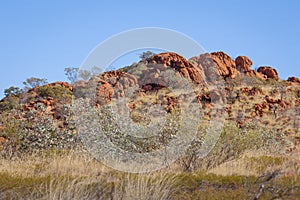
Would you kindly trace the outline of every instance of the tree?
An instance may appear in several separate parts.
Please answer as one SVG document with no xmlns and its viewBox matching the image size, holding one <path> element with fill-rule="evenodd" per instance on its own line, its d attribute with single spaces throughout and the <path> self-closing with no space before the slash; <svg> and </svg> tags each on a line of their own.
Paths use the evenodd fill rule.
<svg viewBox="0 0 300 200">
<path fill-rule="evenodd" d="M 79 70 L 79 68 L 65 68 L 64 70 L 65 74 L 69 80 L 72 85 L 75 81 L 76 81 L 78 72 Z"/>
<path fill-rule="evenodd" d="M 47 84 L 47 79 L 42 78 L 41 80 L 41 78 L 31 77 L 32 78 L 27 78 L 26 81 L 23 82 L 24 85 L 26 89 L 34 88 L 39 86 Z"/>
<path fill-rule="evenodd" d="M 80 78 L 87 81 L 88 80 L 93 76 L 91 75 L 93 75 L 91 71 L 83 69 L 82 69 L 78 71 L 78 78 Z"/>
<path fill-rule="evenodd" d="M 6 96 L 10 96 L 11 95 L 15 96 L 19 95 L 22 91 L 19 87 L 16 87 L 12 86 L 4 90 L 5 97 Z"/>
<path fill-rule="evenodd" d="M 147 52 L 143 52 L 142 55 L 141 53 L 139 57 L 143 60 L 144 60 L 152 56 L 157 55 L 155 53 L 150 51 L 145 51 Z"/>
</svg>

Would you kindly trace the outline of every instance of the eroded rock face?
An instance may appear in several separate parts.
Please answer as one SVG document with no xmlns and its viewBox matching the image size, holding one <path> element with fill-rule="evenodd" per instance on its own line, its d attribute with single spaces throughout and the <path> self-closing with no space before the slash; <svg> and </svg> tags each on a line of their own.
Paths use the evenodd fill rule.
<svg viewBox="0 0 300 200">
<path fill-rule="evenodd" d="M 268 77 L 264 74 L 258 72 L 254 70 L 250 70 L 249 72 L 245 72 L 247 73 L 245 74 L 251 77 L 260 78 L 258 79 L 266 80 Z"/>
<path fill-rule="evenodd" d="M 288 77 L 287 81 L 290 82 L 296 83 L 300 83 L 300 78 L 294 77 Z"/>
<path fill-rule="evenodd" d="M 252 62 L 248 57 L 244 56 L 238 56 L 235 60 L 236 68 L 238 71 L 243 72 L 249 72 L 252 70 L 250 69 L 253 63 Z"/>
<path fill-rule="evenodd" d="M 103 80 L 100 80 L 98 81 L 96 102 L 94 103 L 101 105 L 105 104 L 110 103 L 112 98 L 114 94 L 114 90 L 112 86 L 112 85 L 107 82 Z"/>
<path fill-rule="evenodd" d="M 210 54 L 206 53 L 207 54 L 202 54 L 198 57 L 193 57 L 191 60 L 197 63 L 199 69 L 204 71 L 205 77 L 207 80 L 216 79 L 216 76 L 221 76 L 225 78 L 227 77 L 234 78 L 238 75 L 239 72 L 237 71 L 235 63 L 231 58 L 231 57 L 226 54 L 223 52 L 214 52 Z"/>
<path fill-rule="evenodd" d="M 55 113 L 59 111 L 57 111 L 57 106 L 63 103 L 58 101 L 58 99 L 48 95 L 40 95 L 38 91 L 41 88 L 46 87 L 50 87 L 59 86 L 66 89 L 70 91 L 70 95 L 73 90 L 73 86 L 66 82 L 63 82 L 59 81 L 36 87 L 29 90 L 26 94 L 22 95 L 22 97 L 21 101 L 24 105 L 22 107 L 24 111 L 36 110 L 37 111 L 40 106 L 41 106 L 45 107 L 43 112 L 43 114 L 41 110 L 41 115 L 44 114 L 55 116 Z M 70 103 L 72 98 L 68 99 L 66 98 L 64 103 Z"/>
<path fill-rule="evenodd" d="M 267 76 L 267 78 L 272 78 L 276 80 L 279 80 L 278 74 L 277 70 L 271 67 L 267 66 L 263 66 L 259 67 L 257 71 L 260 73 L 261 73 Z"/>
<path fill-rule="evenodd" d="M 150 74 L 146 76 L 146 79 L 149 75 L 153 74 L 152 78 L 158 78 L 159 76 L 160 71 L 162 71 L 170 67 L 174 69 L 178 72 L 184 77 L 193 81 L 194 83 L 199 84 L 203 82 L 203 78 L 202 73 L 199 69 L 190 62 L 188 61 L 183 57 L 175 53 L 169 52 L 165 53 L 158 54 L 146 60 L 148 61 L 147 66 L 150 67 L 148 71 L 146 71 L 146 73 Z"/>
<path fill-rule="evenodd" d="M 113 90 L 103 96 L 107 96 L 107 98 L 115 97 L 117 98 L 122 97 L 125 95 L 126 91 L 128 88 L 137 86 L 138 82 L 137 78 L 135 76 L 122 71 L 109 71 L 109 72 L 102 73 L 100 77 L 97 77 L 101 80 L 98 85 L 101 85 L 101 87 L 98 86 L 98 91 L 97 95 L 99 96 L 103 90 L 105 88 L 110 90 L 113 89 Z M 111 87 L 107 86 L 108 83 Z"/>
<path fill-rule="evenodd" d="M 235 62 L 231 59 L 232 58 L 223 52 L 213 52 L 212 54 L 211 52 L 211 57 L 218 67 L 219 69 L 220 75 L 224 76 L 225 77 L 235 78 L 238 73 L 236 69 Z"/>
</svg>

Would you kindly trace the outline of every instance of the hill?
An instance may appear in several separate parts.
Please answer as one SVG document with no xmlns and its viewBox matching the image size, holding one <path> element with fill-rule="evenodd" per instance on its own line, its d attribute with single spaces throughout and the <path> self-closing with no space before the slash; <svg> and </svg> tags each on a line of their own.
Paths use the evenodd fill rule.
<svg viewBox="0 0 300 200">
<path fill-rule="evenodd" d="M 279 171 L 286 176 L 298 177 L 300 162 L 299 158 L 300 142 L 300 79 L 292 76 L 286 80 L 281 80 L 276 70 L 269 66 L 260 66 L 255 70 L 251 69 L 252 62 L 247 56 L 239 56 L 234 60 L 223 52 L 216 52 L 204 54 L 187 59 L 175 53 L 167 52 L 154 55 L 130 66 L 96 75 L 86 80 L 78 80 L 72 85 L 65 82 L 56 82 L 33 88 L 23 93 L 8 95 L 0 101 L 0 150 L 4 159 L 12 159 L 35 152 L 62 151 L 76 150 L 83 151 L 92 149 L 90 129 L 95 121 L 80 121 L 86 119 L 85 111 L 91 109 L 100 111 L 95 118 L 102 127 L 101 131 L 113 144 L 126 151 L 140 154 L 154 152 L 171 143 L 174 138 L 183 138 L 182 135 L 190 134 L 192 139 L 185 152 L 168 167 L 181 171 L 204 171 L 220 175 L 228 176 L 232 175 L 259 176 Z M 209 135 L 214 128 L 220 128 L 220 134 L 208 153 L 203 153 L 202 148 L 205 144 L 205 134 Z M 163 130 L 156 130 L 159 124 L 161 127 L 163 119 L 170 124 L 164 124 Z M 118 113 L 118 119 L 113 118 L 112 112 Z M 109 108 L 108 112 L 102 114 L 103 108 Z M 105 145 L 106 141 L 101 141 L 97 144 Z M 146 130 L 144 134 L 138 130 Z M 152 134 L 156 131 L 160 134 Z M 139 127 L 149 127 L 143 129 Z"/>
</svg>

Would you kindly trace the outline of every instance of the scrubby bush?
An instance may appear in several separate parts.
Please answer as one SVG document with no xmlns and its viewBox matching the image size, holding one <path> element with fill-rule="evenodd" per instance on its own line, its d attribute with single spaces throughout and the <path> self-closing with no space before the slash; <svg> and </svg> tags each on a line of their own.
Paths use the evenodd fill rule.
<svg viewBox="0 0 300 200">
<path fill-rule="evenodd" d="M 217 142 L 214 147 L 208 155 L 202 159 L 199 159 L 199 151 L 202 144 L 203 140 L 200 136 L 206 135 L 205 129 L 201 129 L 198 138 L 194 140 L 190 147 L 188 149 L 185 156 L 179 161 L 184 170 L 188 171 L 195 170 L 200 168 L 205 169 L 209 169 L 217 166 L 227 161 L 235 159 L 240 157 L 244 152 L 254 150 L 261 150 L 265 152 L 282 153 L 283 148 L 285 140 L 283 135 L 272 129 L 249 124 L 243 128 L 239 128 L 235 123 L 229 123 L 224 126 L 220 136 Z"/>
<path fill-rule="evenodd" d="M 52 97 L 57 100 L 60 101 L 69 102 L 70 104 L 72 97 L 72 93 L 69 89 L 56 85 L 54 86 L 44 86 L 37 88 L 37 92 L 39 96 L 44 97 Z"/>
<path fill-rule="evenodd" d="M 59 126 L 59 122 L 55 121 L 51 116 L 44 115 L 40 115 L 43 109 L 44 104 L 40 104 L 37 109 L 26 111 L 23 114 L 25 120 L 16 119 L 8 113 L 2 113 L 0 116 L 0 124 L 5 128 L 0 134 L 0 136 L 7 138 L 9 142 L 6 145 L 1 154 L 5 157 L 11 157 L 16 154 L 24 152 L 37 151 L 51 149 L 69 149 L 74 148 L 78 144 L 77 135 L 75 129 L 75 125 L 71 117 L 71 116 L 66 115 L 63 124 L 63 126 Z M 14 116 L 21 115 L 20 111 L 15 111 Z M 70 109 L 69 107 L 64 109 Z"/>
<path fill-rule="evenodd" d="M 4 95 L 7 96 L 14 95 L 12 96 L 17 96 L 21 94 L 22 92 L 22 90 L 21 89 L 17 87 L 12 86 L 4 90 Z"/>
<path fill-rule="evenodd" d="M 0 101 L 0 111 L 6 111 L 14 109 L 16 109 L 20 108 L 19 99 L 19 97 L 12 95 L 10 95 L 4 98 L 4 99 Z"/>
</svg>

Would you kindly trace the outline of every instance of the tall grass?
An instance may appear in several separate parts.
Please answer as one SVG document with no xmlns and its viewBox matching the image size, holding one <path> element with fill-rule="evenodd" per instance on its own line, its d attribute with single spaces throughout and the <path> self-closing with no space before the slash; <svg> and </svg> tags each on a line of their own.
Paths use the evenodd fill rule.
<svg viewBox="0 0 300 200">
<path fill-rule="evenodd" d="M 73 151 L 59 152 L 47 152 L 21 156 L 10 159 L 0 158 L 0 199 L 91 199 L 122 199 L 126 200 L 137 199 L 225 199 L 252 199 L 263 182 L 266 189 L 261 197 L 268 199 L 278 196 L 282 198 L 296 199 L 300 194 L 300 177 L 299 169 L 292 174 L 284 174 L 268 182 L 264 182 L 264 174 L 248 175 L 229 174 L 229 168 L 227 174 L 219 175 L 213 174 L 209 171 L 182 172 L 174 166 L 151 173 L 135 174 L 116 171 L 105 166 L 84 152 Z M 271 171 L 277 169 L 278 165 L 286 166 L 290 163 L 285 159 L 262 156 L 254 158 L 246 158 L 250 164 L 257 167 L 258 171 L 263 170 L 265 166 Z"/>
</svg>

